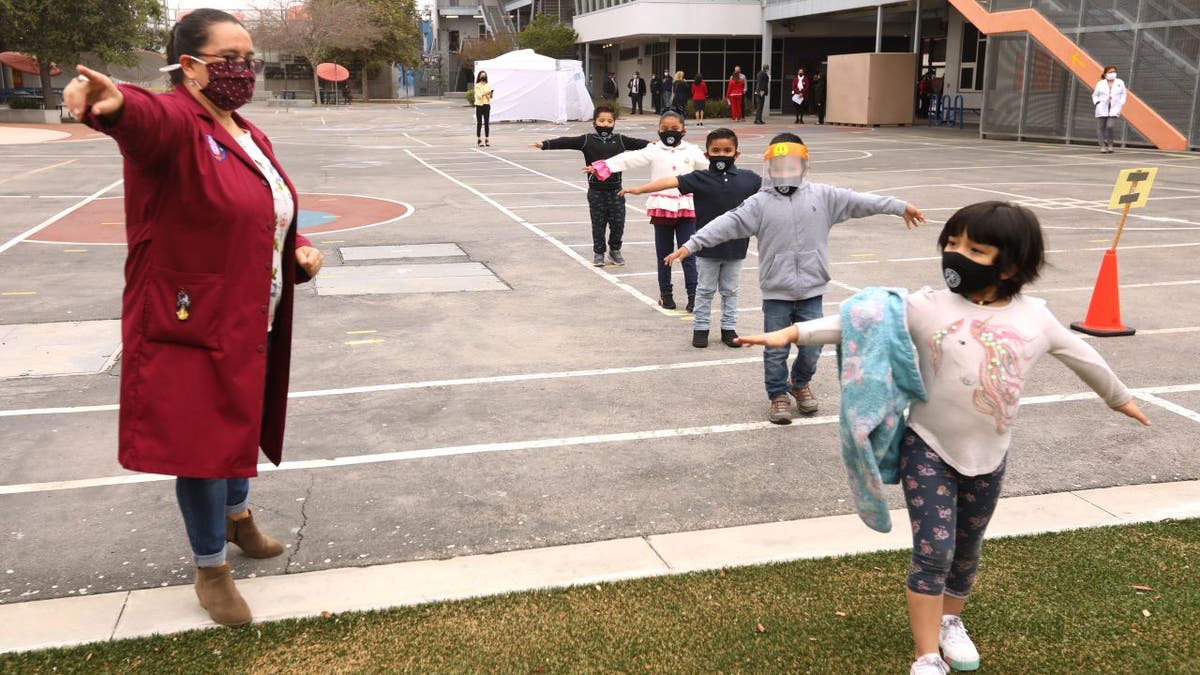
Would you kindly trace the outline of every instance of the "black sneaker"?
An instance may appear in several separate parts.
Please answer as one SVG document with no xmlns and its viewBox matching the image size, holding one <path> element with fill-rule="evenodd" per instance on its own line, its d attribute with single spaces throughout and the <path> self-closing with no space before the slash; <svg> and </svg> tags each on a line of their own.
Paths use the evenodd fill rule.
<svg viewBox="0 0 1200 675">
<path fill-rule="evenodd" d="M 611 249 L 609 252 L 609 257 L 613 264 L 619 266 L 624 266 L 626 262 L 621 253 L 619 249 Z"/>
<path fill-rule="evenodd" d="M 605 257 L 603 253 L 595 253 L 593 259 L 593 265 L 596 267 L 603 267 L 605 264 Z"/>
<path fill-rule="evenodd" d="M 696 294 L 692 293 L 688 295 L 688 300 L 686 306 L 686 311 L 690 313 L 694 310 L 695 299 L 695 295 Z"/>
<path fill-rule="evenodd" d="M 661 294 L 659 303 L 664 309 L 673 310 L 677 308 L 676 304 L 673 298 L 673 294 L 668 292 Z"/>
<path fill-rule="evenodd" d="M 735 330 L 731 330 L 721 329 L 721 341 L 730 348 L 739 348 L 743 346 L 735 342 L 735 340 L 738 336 Z"/>
<path fill-rule="evenodd" d="M 708 346 L 709 334 L 709 330 L 694 330 L 693 333 L 692 346 L 698 348 L 705 348 Z"/>
</svg>

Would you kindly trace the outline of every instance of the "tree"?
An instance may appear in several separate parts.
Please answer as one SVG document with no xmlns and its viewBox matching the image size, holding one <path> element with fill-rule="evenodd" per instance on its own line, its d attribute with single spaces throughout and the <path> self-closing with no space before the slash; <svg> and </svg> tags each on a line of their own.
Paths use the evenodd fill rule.
<svg viewBox="0 0 1200 675">
<path fill-rule="evenodd" d="M 276 10 L 263 10 L 253 36 L 256 43 L 274 51 L 303 55 L 313 67 L 314 99 L 319 103 L 320 86 L 316 70 L 317 65 L 328 56 L 338 50 L 351 52 L 364 49 L 380 38 L 382 31 L 372 21 L 372 11 L 365 0 L 307 0 L 303 6 L 288 6 L 286 0 L 282 0 Z"/>
<path fill-rule="evenodd" d="M 154 26 L 162 17 L 162 3 L 158 0 L 75 0 L 69 4 L 56 0 L 0 0 L 0 23 L 12 48 L 38 58 L 45 110 L 55 109 L 58 102 L 51 84 L 51 68 L 54 63 L 71 64 L 76 62 L 81 52 L 90 52 L 107 62 L 128 64 L 134 62 L 130 52 L 151 42 Z"/>
<path fill-rule="evenodd" d="M 413 67 L 420 63 L 421 47 L 420 21 L 414 0 L 361 0 L 369 13 L 369 21 L 377 30 L 377 36 L 370 43 L 346 53 L 347 57 L 362 64 L 362 84 L 364 97 L 368 97 L 367 79 L 369 70 L 373 71 L 396 64 Z"/>
<path fill-rule="evenodd" d="M 540 54 L 556 58 L 568 58 L 574 55 L 576 43 L 578 39 L 578 33 L 571 28 L 563 25 L 554 17 L 548 14 L 539 14 L 518 34 L 518 42 L 521 48 L 531 49 Z"/>
<path fill-rule="evenodd" d="M 513 50 L 510 42 L 489 37 L 475 40 L 464 41 L 459 52 L 459 57 L 464 68 L 472 68 L 475 62 L 494 58 Z"/>
</svg>

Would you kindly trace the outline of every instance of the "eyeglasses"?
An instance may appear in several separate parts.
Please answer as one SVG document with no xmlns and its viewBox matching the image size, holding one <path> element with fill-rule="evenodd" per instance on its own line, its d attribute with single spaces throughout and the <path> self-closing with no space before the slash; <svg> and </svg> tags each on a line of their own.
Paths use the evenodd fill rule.
<svg viewBox="0 0 1200 675">
<path fill-rule="evenodd" d="M 240 56 L 198 53 L 200 56 L 204 56 L 223 59 L 230 67 L 231 72 L 236 73 L 242 72 L 248 68 L 257 74 L 263 72 L 265 65 L 265 61 L 260 58 L 245 58 Z"/>
</svg>

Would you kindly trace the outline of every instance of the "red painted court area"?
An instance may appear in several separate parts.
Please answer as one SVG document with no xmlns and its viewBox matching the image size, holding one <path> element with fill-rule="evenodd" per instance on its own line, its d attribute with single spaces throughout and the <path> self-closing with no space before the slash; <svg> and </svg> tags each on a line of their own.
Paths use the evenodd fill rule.
<svg viewBox="0 0 1200 675">
<path fill-rule="evenodd" d="M 413 210 L 409 204 L 391 200 L 351 195 L 300 193 L 299 231 L 306 235 L 323 234 L 375 226 L 395 221 L 410 215 Z M 28 238 L 33 242 L 120 245 L 125 243 L 123 197 L 96 199 Z"/>
</svg>

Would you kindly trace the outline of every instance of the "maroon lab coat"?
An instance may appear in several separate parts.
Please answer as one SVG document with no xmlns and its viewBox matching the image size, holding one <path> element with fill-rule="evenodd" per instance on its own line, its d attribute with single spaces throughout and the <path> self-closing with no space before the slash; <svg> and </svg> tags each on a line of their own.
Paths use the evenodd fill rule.
<svg viewBox="0 0 1200 675">
<path fill-rule="evenodd" d="M 294 286 L 309 279 L 295 262 L 295 247 L 310 245 L 292 221 L 282 254 L 282 293 L 268 351 L 267 321 L 274 228 L 274 208 L 271 188 L 239 144 L 182 87 L 160 96 L 130 85 L 120 85 L 125 101 L 121 115 L 111 127 L 89 113 L 84 122 L 116 139 L 123 156 L 127 245 L 122 313 L 123 350 L 120 393 L 119 462 L 129 470 L 198 478 L 255 477 L 259 446 L 274 464 L 281 462 L 289 374 Z M 263 133 L 235 113 L 237 124 L 249 132 L 297 197 Z M 181 293 L 191 302 L 185 314 L 179 312 Z"/>
</svg>

